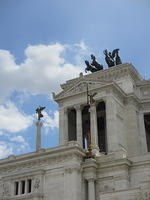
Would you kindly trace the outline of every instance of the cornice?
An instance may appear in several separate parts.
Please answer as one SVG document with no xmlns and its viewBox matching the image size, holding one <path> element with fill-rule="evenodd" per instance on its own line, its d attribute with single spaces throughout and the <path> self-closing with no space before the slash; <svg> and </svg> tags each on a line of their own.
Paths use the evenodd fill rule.
<svg viewBox="0 0 150 200">
<path fill-rule="evenodd" d="M 36 166 L 44 165 L 44 163 L 55 160 L 55 161 L 58 160 L 60 161 L 71 158 L 74 156 L 75 156 L 82 160 L 82 159 L 85 155 L 84 150 L 78 146 L 76 145 L 68 146 L 70 145 L 63 145 L 65 146 L 61 146 L 49 149 L 45 149 L 45 152 L 39 152 L 41 153 L 35 152 L 33 152 L 31 153 L 18 156 L 13 156 L 13 160 L 9 160 L 9 158 L 0 160 L 0 172 L 4 170 L 5 171 L 10 170 L 8 169 L 14 168 L 14 169 L 18 167 L 24 166 L 28 168 L 28 170 L 30 169 L 30 165 L 33 166 L 35 165 Z"/>
<path fill-rule="evenodd" d="M 13 180 L 20 179 L 21 177 L 21 179 L 25 177 L 25 180 L 29 175 L 30 178 L 37 175 L 44 175 L 45 174 L 45 170 L 39 169 L 31 169 L 33 170 L 29 169 L 27 170 L 29 171 L 24 171 L 23 175 L 22 172 L 22 171 L 17 172 L 19 171 L 15 172 L 17 173 L 12 173 L 11 176 L 11 180 Z M 2 179 L 6 181 L 7 179 L 10 180 L 10 174 L 5 174 L 5 176 L 2 176 Z"/>
<path fill-rule="evenodd" d="M 44 195 L 43 193 L 32 193 L 34 194 L 29 194 L 23 195 L 19 196 L 21 195 L 17 196 L 14 196 L 10 197 L 12 196 L 7 197 L 3 197 L 1 198 L 0 196 L 0 200 L 28 200 L 29 199 L 30 200 L 34 198 L 43 199 Z"/>
<path fill-rule="evenodd" d="M 146 87 L 149 86 L 150 86 L 150 80 L 144 80 L 146 79 L 143 80 L 136 83 L 136 86 L 142 88 L 140 87 L 145 87 L 146 85 Z"/>
<path fill-rule="evenodd" d="M 87 82 L 89 85 L 89 91 L 90 89 L 90 84 L 92 85 L 91 90 L 94 89 L 102 88 L 103 86 L 108 85 L 113 82 L 113 83 L 120 79 L 121 77 L 130 76 L 134 81 L 135 82 L 139 82 L 144 79 L 142 79 L 142 78 L 135 68 L 131 64 L 125 63 L 127 64 L 123 64 L 107 69 L 103 70 L 90 74 L 82 76 L 81 75 L 77 78 L 67 81 L 66 83 L 61 85 L 63 91 L 57 94 L 54 94 L 53 92 L 53 96 L 54 100 L 58 102 L 65 98 L 86 92 L 87 86 Z"/>
<path fill-rule="evenodd" d="M 102 162 L 104 161 L 100 160 L 98 161 L 97 159 L 97 163 L 99 164 L 99 170 L 107 168 L 116 167 L 125 166 L 129 167 L 132 166 L 132 162 L 126 158 L 122 158 L 124 159 L 116 159 Z"/>
</svg>

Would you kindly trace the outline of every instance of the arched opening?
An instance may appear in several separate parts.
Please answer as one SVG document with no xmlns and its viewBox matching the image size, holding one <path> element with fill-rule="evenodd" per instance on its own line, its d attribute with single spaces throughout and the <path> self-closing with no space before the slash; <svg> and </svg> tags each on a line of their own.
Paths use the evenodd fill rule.
<svg viewBox="0 0 150 200">
<path fill-rule="evenodd" d="M 107 150 L 107 142 L 106 127 L 106 111 L 105 102 L 101 101 L 103 102 L 99 102 L 97 106 L 97 120 L 98 136 L 98 143 L 100 151 L 101 152 L 105 152 L 106 154 Z"/>
<path fill-rule="evenodd" d="M 68 140 L 71 141 L 76 141 L 77 139 L 77 134 L 76 131 L 77 133 L 76 128 L 76 110 L 74 109 L 70 109 L 68 112 Z"/>
<path fill-rule="evenodd" d="M 89 143 L 90 137 L 90 117 L 89 106 L 84 106 L 83 110 L 82 111 L 82 126 L 83 140 L 83 148 L 87 148 L 90 142 Z"/>
</svg>

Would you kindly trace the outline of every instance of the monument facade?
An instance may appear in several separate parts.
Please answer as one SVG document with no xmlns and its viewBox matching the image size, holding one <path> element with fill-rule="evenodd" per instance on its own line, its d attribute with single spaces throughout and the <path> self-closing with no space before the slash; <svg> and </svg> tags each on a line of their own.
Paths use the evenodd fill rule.
<svg viewBox="0 0 150 200">
<path fill-rule="evenodd" d="M 20 200 L 24 199 L 37 200 L 130 200 L 150 200 L 150 80 L 144 80 L 134 67 L 130 64 L 126 63 L 115 66 L 86 75 L 81 74 L 76 78 L 68 81 L 61 85 L 62 91 L 58 94 L 53 94 L 53 98 L 59 104 L 59 115 L 60 145 L 54 148 L 48 149 L 37 148 L 37 151 L 23 155 L 16 156 L 12 155 L 5 159 L 0 160 L 0 200 Z M 92 156 L 87 157 L 87 152 L 90 145 L 92 152 Z"/>
</svg>

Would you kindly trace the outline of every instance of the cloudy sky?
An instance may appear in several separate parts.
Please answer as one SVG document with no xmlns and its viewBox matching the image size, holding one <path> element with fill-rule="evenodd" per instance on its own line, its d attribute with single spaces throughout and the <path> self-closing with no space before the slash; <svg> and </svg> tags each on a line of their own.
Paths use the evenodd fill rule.
<svg viewBox="0 0 150 200">
<path fill-rule="evenodd" d="M 91 52 L 97 57 L 98 61 L 106 67 L 103 54 L 104 49 L 112 50 L 116 48 L 120 48 L 120 55 L 123 61 L 132 63 L 146 80 L 150 78 L 149 60 L 150 58 L 150 0 L 0 0 L 0 158 L 4 158 L 11 154 L 20 154 L 30 152 L 35 150 L 35 123 L 36 119 L 35 110 L 39 105 L 46 106 L 44 114 L 44 124 L 42 138 L 42 147 L 46 148 L 53 147 L 58 145 L 58 109 L 57 105 L 52 99 L 51 93 L 60 91 L 59 84 L 64 82 L 69 79 L 77 76 L 82 71 L 83 73 L 85 68 L 84 61 L 85 59 L 89 60 Z"/>
</svg>

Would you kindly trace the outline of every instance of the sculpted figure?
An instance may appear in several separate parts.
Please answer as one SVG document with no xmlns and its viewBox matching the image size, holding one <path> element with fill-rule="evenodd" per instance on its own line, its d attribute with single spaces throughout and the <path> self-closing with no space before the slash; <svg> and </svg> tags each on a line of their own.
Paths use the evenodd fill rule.
<svg viewBox="0 0 150 200">
<path fill-rule="evenodd" d="M 119 49 L 115 49 L 114 52 L 115 50 L 115 57 L 116 55 L 115 59 L 116 65 L 122 64 L 121 58 L 119 56 Z"/>
<path fill-rule="evenodd" d="M 105 60 L 108 66 L 109 67 L 113 67 L 115 64 L 113 57 L 110 51 L 108 54 L 107 48 L 106 50 L 103 51 L 103 52 L 105 56 Z"/>
<path fill-rule="evenodd" d="M 92 105 L 96 102 L 95 101 L 94 97 L 97 93 L 96 92 L 92 94 L 87 95 L 89 96 L 89 104 Z"/>
<path fill-rule="evenodd" d="M 38 120 L 40 120 L 43 116 L 43 114 L 41 113 L 43 109 L 44 111 L 45 107 L 43 107 L 39 106 L 36 110 L 36 112 L 38 115 Z"/>
<path fill-rule="evenodd" d="M 92 73 L 97 71 L 99 71 L 88 62 L 90 61 L 85 60 L 85 63 L 87 67 L 85 69 L 86 74 L 88 72 L 86 71 L 91 71 Z"/>
<path fill-rule="evenodd" d="M 96 58 L 92 53 L 91 57 L 92 61 L 91 65 L 95 67 L 96 69 L 101 70 L 103 69 L 103 65 L 99 64 L 96 60 Z"/>
<path fill-rule="evenodd" d="M 114 49 L 111 54 L 111 52 L 108 53 L 107 48 L 105 51 L 104 49 L 105 60 L 108 65 L 108 67 L 112 67 L 116 65 L 122 64 L 121 58 L 119 56 L 119 49 Z"/>
</svg>

